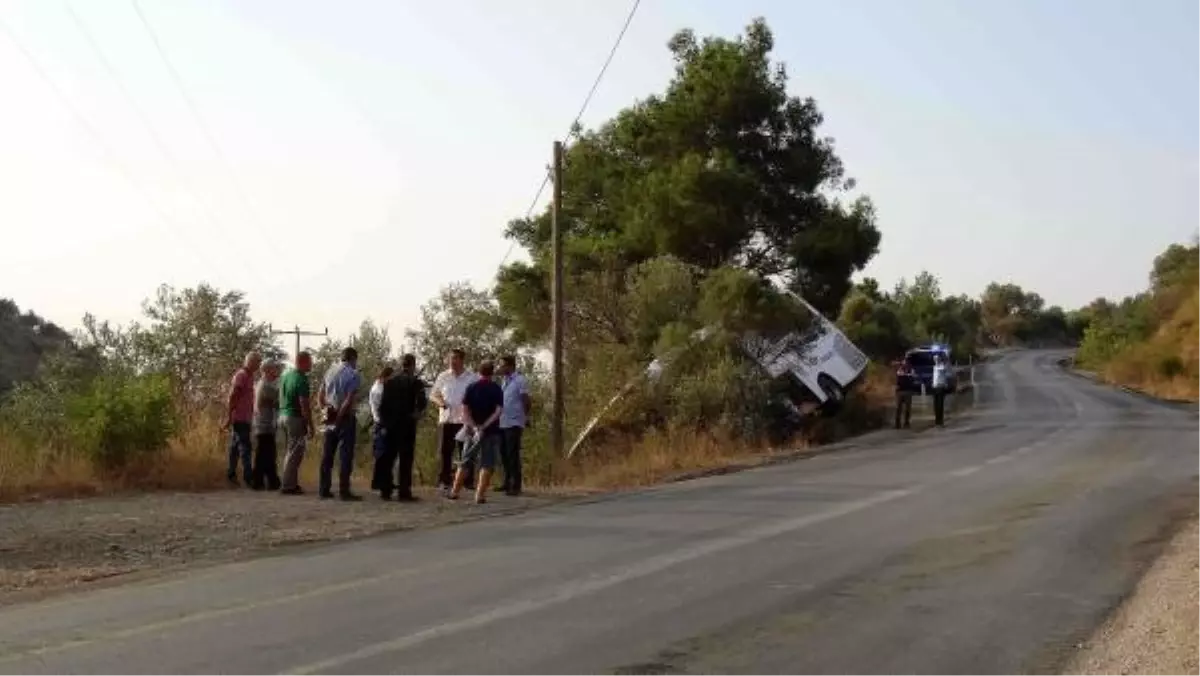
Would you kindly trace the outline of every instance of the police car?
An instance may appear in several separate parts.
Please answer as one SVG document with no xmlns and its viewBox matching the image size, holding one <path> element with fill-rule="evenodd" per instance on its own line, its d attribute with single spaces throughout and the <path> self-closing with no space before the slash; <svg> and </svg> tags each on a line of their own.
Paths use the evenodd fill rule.
<svg viewBox="0 0 1200 676">
<path fill-rule="evenodd" d="M 947 366 L 947 381 L 948 391 L 952 393 L 957 391 L 957 374 L 952 366 L 951 355 L 949 347 L 941 344 L 933 344 L 909 350 L 905 356 L 905 363 L 914 371 L 916 380 L 926 390 L 932 389 L 933 368 L 938 354 L 943 357 Z"/>
</svg>

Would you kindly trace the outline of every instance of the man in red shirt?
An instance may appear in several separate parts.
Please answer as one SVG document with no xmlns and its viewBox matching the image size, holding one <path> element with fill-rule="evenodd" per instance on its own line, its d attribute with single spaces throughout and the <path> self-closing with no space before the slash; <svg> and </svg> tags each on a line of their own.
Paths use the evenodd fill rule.
<svg viewBox="0 0 1200 676">
<path fill-rule="evenodd" d="M 236 371 L 231 382 L 231 388 L 227 403 L 227 413 L 222 429 L 230 431 L 228 454 L 227 478 L 232 485 L 238 485 L 237 476 L 237 467 L 240 459 L 242 467 L 242 479 L 246 486 L 252 485 L 251 440 L 251 429 L 254 412 L 254 400 L 255 374 L 263 361 L 259 353 L 251 352 L 246 355 L 243 366 Z"/>
</svg>

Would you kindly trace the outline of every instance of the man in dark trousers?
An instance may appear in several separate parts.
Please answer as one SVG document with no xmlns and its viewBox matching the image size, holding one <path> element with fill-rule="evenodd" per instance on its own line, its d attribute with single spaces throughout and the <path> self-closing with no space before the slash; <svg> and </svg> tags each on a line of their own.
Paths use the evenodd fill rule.
<svg viewBox="0 0 1200 676">
<path fill-rule="evenodd" d="M 351 491 L 351 476 L 353 471 L 357 424 L 355 417 L 355 407 L 361 378 L 357 370 L 357 352 L 352 346 L 342 350 L 341 362 L 328 370 L 322 387 L 318 394 L 318 405 L 324 413 L 324 442 L 319 474 L 319 496 L 323 499 L 332 499 L 332 477 L 335 458 L 339 466 L 339 498 L 344 501 L 360 502 L 362 498 Z"/>
<path fill-rule="evenodd" d="M 935 418 L 935 425 L 939 427 L 944 426 L 945 399 L 949 389 L 950 366 L 942 354 L 936 354 L 931 380 Z"/>
<path fill-rule="evenodd" d="M 911 425 L 912 403 L 914 391 L 918 389 L 917 377 L 911 365 L 903 359 L 896 363 L 895 384 L 895 429 L 901 429 L 903 422 L 903 427 L 908 429 Z"/>
<path fill-rule="evenodd" d="M 501 490 L 511 496 L 520 495 L 522 488 L 522 473 L 521 456 L 523 432 L 528 423 L 531 401 L 527 380 L 518 370 L 515 355 L 501 356 L 499 372 L 503 394 L 503 411 L 499 422 L 502 436 L 500 455 L 504 476 Z"/>
<path fill-rule="evenodd" d="M 402 357 L 400 371 L 385 382 L 380 405 L 381 420 L 385 431 L 385 446 L 381 457 L 376 459 L 374 477 L 382 499 L 390 500 L 394 491 L 398 501 L 412 501 L 416 499 L 412 492 L 413 469 L 417 426 L 428 404 L 424 383 L 415 375 L 415 357 L 411 354 L 406 354 Z M 392 472 L 398 461 L 397 480 L 393 485 Z"/>
</svg>

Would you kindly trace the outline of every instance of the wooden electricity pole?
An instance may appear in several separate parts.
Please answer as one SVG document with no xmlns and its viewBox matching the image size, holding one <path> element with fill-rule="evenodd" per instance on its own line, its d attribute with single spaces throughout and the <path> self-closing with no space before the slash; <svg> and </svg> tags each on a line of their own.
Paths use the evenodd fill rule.
<svg viewBox="0 0 1200 676">
<path fill-rule="evenodd" d="M 562 165 L 563 145 L 561 141 L 555 141 L 553 147 L 552 260 L 552 373 L 553 391 L 552 395 L 551 444 L 555 457 L 562 457 L 564 446 L 564 406 L 565 388 L 563 368 L 564 330 L 564 301 L 562 223 L 561 207 L 562 203 Z"/>
<path fill-rule="evenodd" d="M 292 355 L 294 364 L 301 350 L 300 340 L 302 336 L 319 336 L 328 337 L 328 331 L 327 326 L 322 332 L 308 331 L 302 331 L 297 325 L 291 330 L 278 330 L 270 329 L 271 336 L 280 335 L 295 335 L 295 351 Z"/>
</svg>

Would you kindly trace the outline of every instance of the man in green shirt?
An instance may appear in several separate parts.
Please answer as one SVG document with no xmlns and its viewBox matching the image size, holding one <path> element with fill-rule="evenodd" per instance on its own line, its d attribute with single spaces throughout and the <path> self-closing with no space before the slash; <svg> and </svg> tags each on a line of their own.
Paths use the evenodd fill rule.
<svg viewBox="0 0 1200 676">
<path fill-rule="evenodd" d="M 311 394 L 309 376 L 312 366 L 312 357 L 306 350 L 297 354 L 295 367 L 287 372 L 281 379 L 280 390 L 280 412 L 286 436 L 287 451 L 285 457 L 281 493 L 293 495 L 303 494 L 303 490 L 298 484 L 298 474 L 306 449 L 307 441 L 314 436 L 314 429 L 310 399 Z"/>
</svg>

